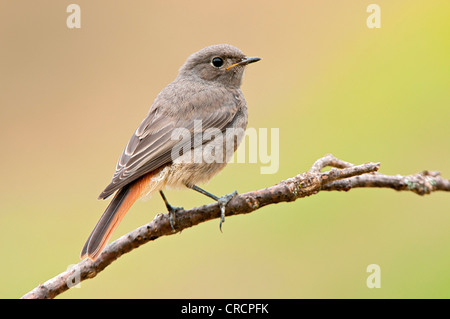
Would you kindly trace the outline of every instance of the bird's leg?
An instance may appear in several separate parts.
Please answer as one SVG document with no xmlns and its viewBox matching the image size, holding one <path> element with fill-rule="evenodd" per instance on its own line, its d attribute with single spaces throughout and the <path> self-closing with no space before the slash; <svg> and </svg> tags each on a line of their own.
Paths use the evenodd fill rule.
<svg viewBox="0 0 450 319">
<path fill-rule="evenodd" d="M 162 191 L 159 191 L 160 194 L 165 204 L 169 214 L 169 219 L 172 230 L 175 231 L 174 225 L 175 223 L 176 212 L 185 209 L 182 207 L 175 207 L 170 205 L 167 199 Z"/>
<path fill-rule="evenodd" d="M 222 224 L 225 220 L 225 210 L 226 206 L 230 200 L 238 194 L 236 190 L 233 193 L 225 195 L 221 197 L 220 198 L 210 193 L 195 185 L 191 186 L 187 186 L 190 188 L 196 191 L 217 201 L 221 210 L 221 217 L 220 224 L 219 226 L 221 231 Z"/>
</svg>

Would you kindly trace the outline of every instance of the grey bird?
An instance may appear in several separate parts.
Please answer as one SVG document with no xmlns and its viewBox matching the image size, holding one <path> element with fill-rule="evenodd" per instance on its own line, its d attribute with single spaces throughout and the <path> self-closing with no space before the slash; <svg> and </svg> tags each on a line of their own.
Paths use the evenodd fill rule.
<svg viewBox="0 0 450 319">
<path fill-rule="evenodd" d="M 248 120 L 246 101 L 240 88 L 244 71 L 246 65 L 260 60 L 260 57 L 247 57 L 236 47 L 226 44 L 220 44 L 207 47 L 191 55 L 180 69 L 177 77 L 158 94 L 147 115 L 132 136 L 119 159 L 111 182 L 98 197 L 103 200 L 116 193 L 87 240 L 81 252 L 81 258 L 89 257 L 93 261 L 99 256 L 116 228 L 133 203 L 138 199 L 158 191 L 162 197 L 169 212 L 171 226 L 174 228 L 176 210 L 181 208 L 171 206 L 162 191 L 166 188 L 189 188 L 201 193 L 219 202 L 222 211 L 220 225 L 224 220 L 226 204 L 236 193 L 218 197 L 200 188 L 195 184 L 207 182 L 224 168 L 243 138 Z"/>
</svg>

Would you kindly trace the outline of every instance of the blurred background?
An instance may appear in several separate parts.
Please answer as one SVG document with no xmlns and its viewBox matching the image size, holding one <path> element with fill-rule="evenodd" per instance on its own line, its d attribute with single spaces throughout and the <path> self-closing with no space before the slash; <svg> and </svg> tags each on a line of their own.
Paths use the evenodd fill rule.
<svg viewBox="0 0 450 319">
<path fill-rule="evenodd" d="M 307 170 L 317 158 L 329 153 L 352 163 L 381 162 L 381 173 L 410 175 L 426 169 L 441 171 L 443 176 L 450 179 L 449 148 L 450 1 L 376 1 L 381 9 L 381 29 L 369 29 L 366 24 L 368 1 L 222 1 L 76 1 L 81 9 L 81 29 L 69 29 L 66 25 L 68 1 L 0 1 L 0 142 L 2 171 L 0 189 L 1 298 L 17 298 L 78 262 L 80 250 L 108 203 L 96 197 L 110 181 L 120 154 L 159 91 L 174 79 L 188 55 L 210 44 L 232 43 L 250 56 L 261 56 L 264 60 L 247 68 L 242 89 L 249 105 L 249 128 L 279 128 L 280 167 L 276 174 L 261 175 L 261 163 L 231 164 L 204 188 L 217 195 L 261 189 Z M 81 288 L 67 291 L 58 298 L 450 298 L 450 196 L 442 192 L 423 197 L 387 189 L 356 189 L 349 192 L 325 192 L 294 202 L 268 206 L 251 214 L 227 218 L 221 234 L 218 220 L 209 221 L 176 235 L 160 238 L 118 259 L 94 279 L 82 282 Z M 166 208 L 159 196 L 135 204 L 115 232 L 112 240 L 146 223 Z M 171 204 L 188 208 L 212 202 L 205 197 L 192 191 L 167 191 Z M 368 264 L 381 266 L 381 289 L 369 289 L 366 285 Z"/>
</svg>

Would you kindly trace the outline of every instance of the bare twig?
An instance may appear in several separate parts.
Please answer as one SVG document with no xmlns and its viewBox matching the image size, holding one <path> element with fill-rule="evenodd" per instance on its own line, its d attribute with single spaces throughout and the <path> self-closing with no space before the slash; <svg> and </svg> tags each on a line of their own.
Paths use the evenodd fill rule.
<svg viewBox="0 0 450 319">
<path fill-rule="evenodd" d="M 356 165 L 340 160 L 330 154 L 316 161 L 308 172 L 290 178 L 270 187 L 238 195 L 229 202 L 226 209 L 226 216 L 250 213 L 264 206 L 277 203 L 293 201 L 297 199 L 315 194 L 322 190 L 330 191 L 337 190 L 348 190 L 358 187 L 377 187 L 390 188 L 401 191 L 411 191 L 420 195 L 429 194 L 434 191 L 450 191 L 450 181 L 441 177 L 439 173 L 426 171 L 417 174 L 405 176 L 389 176 L 377 173 L 381 163 L 368 163 L 360 165 Z M 159 214 L 149 223 L 121 237 L 107 246 L 97 260 L 85 259 L 70 269 L 45 282 L 26 294 L 21 298 L 53 298 L 65 291 L 77 283 L 95 276 L 122 255 L 146 243 L 162 236 L 175 234 L 185 229 L 206 221 L 220 217 L 220 209 L 217 203 L 216 203 L 177 212 L 176 219 L 175 232 L 171 228 L 168 214 Z M 323 167 L 332 166 L 331 170 L 322 172 Z"/>
</svg>

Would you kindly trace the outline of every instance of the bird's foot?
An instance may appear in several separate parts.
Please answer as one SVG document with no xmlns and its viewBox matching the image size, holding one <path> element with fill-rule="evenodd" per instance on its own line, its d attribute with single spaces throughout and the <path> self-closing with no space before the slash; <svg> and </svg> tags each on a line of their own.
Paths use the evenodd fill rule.
<svg viewBox="0 0 450 319">
<path fill-rule="evenodd" d="M 219 227 L 220 227 L 220 231 L 222 231 L 222 223 L 225 222 L 225 212 L 226 206 L 232 198 L 234 198 L 238 194 L 236 190 L 233 193 L 225 195 L 219 198 L 217 201 L 221 210 L 221 217 Z"/>
<path fill-rule="evenodd" d="M 175 231 L 174 224 L 175 226 L 176 214 L 177 212 L 185 210 L 184 209 L 183 207 L 179 207 L 171 206 L 170 205 L 166 208 L 168 208 L 169 219 L 170 225 L 173 231 Z"/>
</svg>

